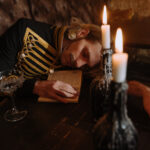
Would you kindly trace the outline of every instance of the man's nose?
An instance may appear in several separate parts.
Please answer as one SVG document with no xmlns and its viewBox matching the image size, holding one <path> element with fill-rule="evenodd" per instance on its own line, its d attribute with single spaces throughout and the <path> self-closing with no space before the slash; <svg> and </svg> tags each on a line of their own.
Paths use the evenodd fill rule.
<svg viewBox="0 0 150 150">
<path fill-rule="evenodd" d="M 75 67 L 78 68 L 79 68 L 87 64 L 88 63 L 84 60 L 79 58 L 80 59 L 75 60 Z"/>
</svg>

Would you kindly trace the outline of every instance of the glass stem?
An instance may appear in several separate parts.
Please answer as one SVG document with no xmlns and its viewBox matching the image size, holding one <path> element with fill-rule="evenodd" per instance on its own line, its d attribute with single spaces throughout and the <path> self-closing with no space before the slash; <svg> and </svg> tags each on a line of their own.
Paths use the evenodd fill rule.
<svg viewBox="0 0 150 150">
<path fill-rule="evenodd" d="M 14 94 L 12 94 L 10 98 L 11 98 L 12 103 L 12 107 L 13 111 L 17 111 L 17 108 L 15 104 Z"/>
</svg>

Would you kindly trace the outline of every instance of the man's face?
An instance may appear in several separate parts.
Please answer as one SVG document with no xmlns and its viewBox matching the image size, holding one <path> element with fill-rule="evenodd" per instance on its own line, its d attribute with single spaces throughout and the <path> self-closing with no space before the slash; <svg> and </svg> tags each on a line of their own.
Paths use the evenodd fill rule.
<svg viewBox="0 0 150 150">
<path fill-rule="evenodd" d="M 87 66 L 92 67 L 95 66 L 98 62 L 99 64 L 100 59 L 100 55 L 101 47 L 100 43 L 96 42 L 92 42 L 85 39 L 79 39 L 81 40 L 74 41 L 66 48 L 63 51 L 61 57 L 61 61 L 62 65 L 66 66 L 71 67 L 79 68 L 85 65 L 89 65 Z"/>
</svg>

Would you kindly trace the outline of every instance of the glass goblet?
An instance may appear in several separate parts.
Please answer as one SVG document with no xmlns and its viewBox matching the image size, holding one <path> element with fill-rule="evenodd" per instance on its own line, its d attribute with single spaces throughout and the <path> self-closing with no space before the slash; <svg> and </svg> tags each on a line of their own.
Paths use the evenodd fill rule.
<svg viewBox="0 0 150 150">
<path fill-rule="evenodd" d="M 12 122 L 16 122 L 20 120 L 24 119 L 27 114 L 27 110 L 25 110 L 19 111 L 16 107 L 14 96 L 14 92 L 19 88 L 21 87 L 24 81 L 23 75 L 13 74 L 11 71 L 7 70 L 5 71 L 0 71 L 0 95 L 9 97 L 12 102 L 12 107 L 11 109 L 6 111 L 4 115 L 4 119 L 7 121 Z"/>
</svg>

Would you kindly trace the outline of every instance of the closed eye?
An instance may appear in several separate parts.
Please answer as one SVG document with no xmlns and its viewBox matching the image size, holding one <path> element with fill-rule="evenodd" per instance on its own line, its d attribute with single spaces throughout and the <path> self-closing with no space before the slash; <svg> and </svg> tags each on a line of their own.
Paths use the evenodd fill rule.
<svg viewBox="0 0 150 150">
<path fill-rule="evenodd" d="M 89 52 L 87 48 L 84 48 L 82 52 L 82 57 L 86 60 L 88 61 L 89 59 Z"/>
</svg>

